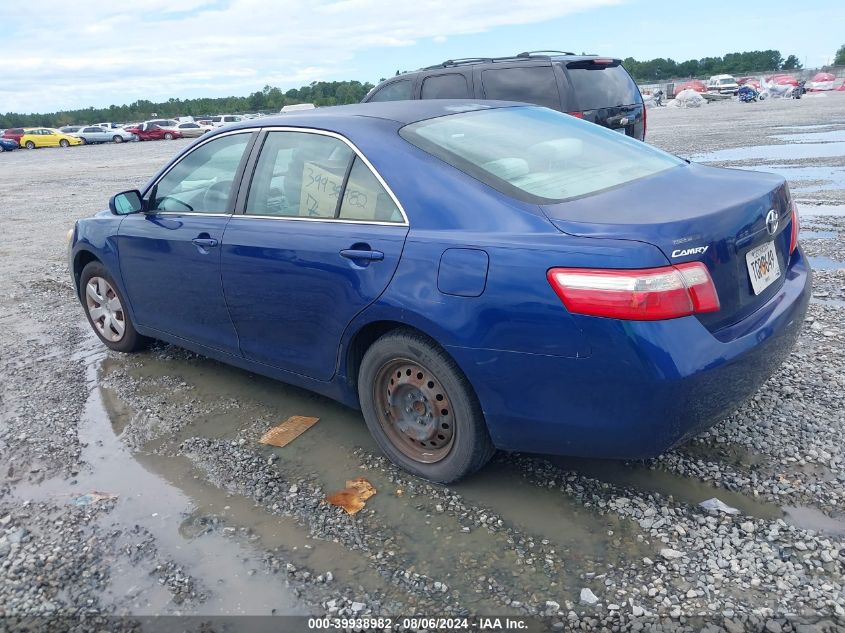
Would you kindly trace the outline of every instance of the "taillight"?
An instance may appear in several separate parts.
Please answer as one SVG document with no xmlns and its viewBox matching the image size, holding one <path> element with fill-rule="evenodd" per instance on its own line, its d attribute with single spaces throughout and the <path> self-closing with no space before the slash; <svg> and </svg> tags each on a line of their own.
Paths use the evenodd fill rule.
<svg viewBox="0 0 845 633">
<path fill-rule="evenodd" d="M 791 232 L 789 252 L 791 256 L 797 247 L 800 227 L 797 208 L 794 202 L 792 202 L 791 227 Z"/>
<path fill-rule="evenodd" d="M 677 318 L 694 314 L 718 311 L 720 306 L 716 288 L 705 265 L 699 261 L 651 269 L 619 270 L 569 268 L 552 268 L 547 273 L 548 281 L 567 309 L 572 313 L 629 320 L 657 320 Z"/>
<path fill-rule="evenodd" d="M 583 113 L 578 111 L 574 111 L 566 113 L 576 118 L 583 119 Z"/>
<path fill-rule="evenodd" d="M 647 126 L 647 111 L 648 111 L 644 104 L 643 105 L 643 140 L 644 140 L 646 132 Z"/>
</svg>

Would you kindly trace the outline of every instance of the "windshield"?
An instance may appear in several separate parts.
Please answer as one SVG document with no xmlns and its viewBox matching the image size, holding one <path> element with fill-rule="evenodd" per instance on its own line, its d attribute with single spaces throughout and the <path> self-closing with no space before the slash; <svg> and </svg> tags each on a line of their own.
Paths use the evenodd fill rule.
<svg viewBox="0 0 845 633">
<path fill-rule="evenodd" d="M 579 120 L 563 113 L 540 107 L 512 107 L 468 112 L 422 121 L 403 127 L 399 134 L 406 140 L 511 197 L 540 204 L 557 202 L 593 193 L 657 173 L 684 164 L 682 160 L 643 143 L 597 125 Z"/>
</svg>

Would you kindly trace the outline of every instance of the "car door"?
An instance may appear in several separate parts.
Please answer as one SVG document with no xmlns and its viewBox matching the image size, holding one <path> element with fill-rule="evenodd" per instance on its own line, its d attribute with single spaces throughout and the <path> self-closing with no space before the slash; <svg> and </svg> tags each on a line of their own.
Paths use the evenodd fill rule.
<svg viewBox="0 0 845 633">
<path fill-rule="evenodd" d="M 250 130 L 214 138 L 192 149 L 169 168 L 144 194 L 146 212 L 126 216 L 118 230 L 118 249 L 122 278 L 138 325 L 214 349 L 238 353 L 237 337 L 225 305 L 220 278 L 220 246 L 224 230 L 230 218 L 247 153 L 254 137 Z"/>
<path fill-rule="evenodd" d="M 53 130 L 45 129 L 41 131 L 42 135 L 42 141 L 45 147 L 59 147 L 59 136 Z"/>
<path fill-rule="evenodd" d="M 367 160 L 345 140 L 328 132 L 271 130 L 264 137 L 247 192 L 242 191 L 243 213 L 234 215 L 223 236 L 221 268 L 225 298 L 239 337 L 241 352 L 247 359 L 325 381 L 334 375 L 340 339 L 349 322 L 383 292 L 396 270 L 408 230 L 407 220 L 398 201 L 371 168 Z"/>
</svg>

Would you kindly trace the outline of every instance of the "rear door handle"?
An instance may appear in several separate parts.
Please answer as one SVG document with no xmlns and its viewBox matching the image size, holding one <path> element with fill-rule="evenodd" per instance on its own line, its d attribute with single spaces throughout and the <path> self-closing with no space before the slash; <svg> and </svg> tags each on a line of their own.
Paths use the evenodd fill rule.
<svg viewBox="0 0 845 633">
<path fill-rule="evenodd" d="M 198 238 L 193 238 L 192 243 L 199 247 L 206 248 L 216 247 L 219 243 L 217 239 L 211 238 Z"/>
<path fill-rule="evenodd" d="M 345 258 L 353 260 L 382 261 L 384 258 L 384 253 L 380 251 L 374 250 L 345 249 L 340 251 L 340 255 Z"/>
</svg>

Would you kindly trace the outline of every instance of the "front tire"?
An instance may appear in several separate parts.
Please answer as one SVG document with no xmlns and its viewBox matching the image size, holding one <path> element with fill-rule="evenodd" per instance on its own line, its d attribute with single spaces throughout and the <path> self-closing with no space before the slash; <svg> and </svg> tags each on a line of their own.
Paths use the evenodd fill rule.
<svg viewBox="0 0 845 633">
<path fill-rule="evenodd" d="M 36 148 L 35 143 L 32 141 L 28 141 L 25 143 L 25 147 L 31 150 Z"/>
<path fill-rule="evenodd" d="M 450 483 L 469 475 L 487 463 L 495 451 L 479 403 L 469 382 L 455 362 L 432 340 L 412 330 L 398 329 L 379 338 L 365 353 L 359 372 L 358 391 L 362 411 L 369 430 L 382 450 L 391 461 L 408 472 L 438 483 Z"/>
<path fill-rule="evenodd" d="M 164 136 L 165 140 L 173 140 L 174 136 L 170 133 L 166 133 Z"/>
<path fill-rule="evenodd" d="M 61 139 L 59 142 L 60 147 L 65 148 L 69 147 L 69 141 L 65 139 Z"/>
<path fill-rule="evenodd" d="M 113 140 L 114 143 L 122 143 L 124 139 L 119 135 L 114 135 L 112 140 Z"/>
<path fill-rule="evenodd" d="M 100 262 L 92 261 L 85 266 L 80 277 L 79 295 L 84 307 L 90 325 L 102 342 L 112 350 L 127 353 L 136 351 L 144 347 L 148 339 L 137 333 L 128 312 L 125 308 L 126 303 L 112 277 L 104 266 Z"/>
</svg>

